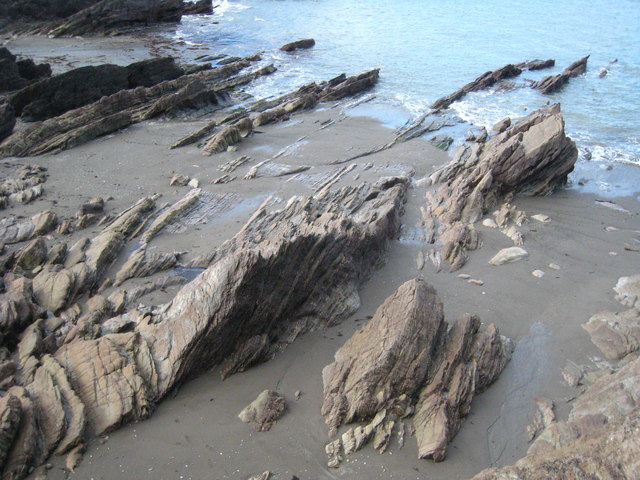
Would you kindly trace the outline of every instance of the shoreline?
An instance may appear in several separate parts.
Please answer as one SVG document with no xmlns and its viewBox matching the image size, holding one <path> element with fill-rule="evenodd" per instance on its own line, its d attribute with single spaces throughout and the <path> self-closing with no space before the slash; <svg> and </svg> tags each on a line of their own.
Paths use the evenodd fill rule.
<svg viewBox="0 0 640 480">
<path fill-rule="evenodd" d="M 411 234 L 418 225 L 426 188 L 413 185 L 405 208 L 403 236 L 391 243 L 386 264 L 360 288 L 361 307 L 350 319 L 335 327 L 306 334 L 273 359 L 221 382 L 208 372 L 181 386 L 174 398 L 166 398 L 149 420 L 119 428 L 103 445 L 95 438 L 72 478 L 179 478 L 205 478 L 214 469 L 218 478 L 242 478 L 269 469 L 277 480 L 290 477 L 333 479 L 417 478 L 425 474 L 431 478 L 469 477 L 490 466 L 510 465 L 524 455 L 528 446 L 525 429 L 535 408 L 531 398 L 540 395 L 555 399 L 560 419 L 567 416 L 574 390 L 562 384 L 560 370 L 567 359 L 583 365 L 599 354 L 580 325 L 598 311 L 617 308 L 611 288 L 618 277 L 637 273 L 629 270 L 639 253 L 624 250 L 622 246 L 637 237 L 639 208 L 636 194 L 614 199 L 631 214 L 593 205 L 596 195 L 564 189 L 546 197 L 516 198 L 515 204 L 530 215 L 542 212 L 551 218 L 549 225 L 530 221 L 524 229 L 529 257 L 521 262 L 496 267 L 486 264 L 497 250 L 511 244 L 500 232 L 478 225 L 485 245 L 470 254 L 469 263 L 457 273 L 435 273 L 429 262 L 422 271 L 416 267 L 417 252 L 425 246 Z M 320 411 L 322 395 L 321 368 L 332 361 L 333 354 L 403 281 L 419 275 L 434 285 L 444 303 L 446 319 L 452 320 L 464 312 L 477 313 L 485 323 L 496 323 L 503 334 L 517 342 L 513 359 L 497 382 L 474 401 L 471 413 L 451 445 L 447 461 L 438 464 L 416 459 L 414 440 L 381 456 L 369 447 L 353 455 L 337 470 L 327 470 L 324 446 L 328 439 Z M 340 108 L 329 108 L 296 115 L 289 121 L 259 128 L 262 132 L 246 139 L 235 151 L 204 158 L 195 146 L 167 150 L 177 139 L 203 125 L 205 121 L 151 120 L 55 155 L 2 161 L 3 165 L 33 163 L 49 168 L 45 196 L 30 204 L 10 207 L 5 212 L 28 216 L 50 206 L 63 216 L 71 216 L 82 202 L 96 195 L 115 198 L 107 202 L 108 212 L 118 212 L 147 194 L 162 193 L 161 201 L 173 203 L 183 197 L 189 187 L 169 187 L 170 177 L 176 172 L 198 179 L 203 189 L 232 197 L 241 206 L 221 212 L 209 224 L 184 233 L 160 235 L 152 244 L 157 251 L 188 250 L 186 261 L 232 237 L 268 195 L 276 196 L 272 209 L 284 206 L 291 195 L 311 194 L 310 181 L 268 176 L 216 185 L 208 184 L 221 174 L 217 167 L 244 154 L 253 158 L 248 168 L 296 144 L 278 160 L 291 165 L 312 165 L 314 174 L 332 171 L 331 161 L 393 139 L 393 131 L 376 119 L 341 114 Z M 408 172 L 416 181 L 447 161 L 448 157 L 422 137 L 356 161 L 358 167 L 335 185 L 340 186 Z M 290 409 L 270 433 L 255 433 L 235 417 L 263 388 L 279 388 L 288 398 Z M 156 305 L 170 300 L 177 287 L 142 298 L 142 303 Z M 47 478 L 63 478 L 62 458 L 56 458 Z M 456 277 L 463 272 L 485 281 L 483 286 L 471 285 Z M 116 60 L 129 62 L 145 51 L 140 46 Z M 69 241 L 99 232 L 93 227 L 76 233 Z M 533 269 L 546 270 L 543 279 L 531 276 Z M 112 276 L 122 264 L 122 257 L 108 271 Z M 115 157 L 120 161 L 116 172 L 108 161 Z M 291 398 L 297 389 L 304 393 L 298 402 Z M 551 262 L 562 266 L 557 272 L 547 267 Z M 321 126 L 332 119 L 336 124 L 324 130 Z M 134 279 L 131 284 L 145 283 L 146 279 Z"/>
</svg>

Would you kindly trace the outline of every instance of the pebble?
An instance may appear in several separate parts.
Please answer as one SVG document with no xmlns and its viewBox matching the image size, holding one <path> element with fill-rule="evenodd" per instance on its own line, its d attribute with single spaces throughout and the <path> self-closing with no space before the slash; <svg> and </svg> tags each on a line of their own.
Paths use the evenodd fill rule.
<svg viewBox="0 0 640 480">
<path fill-rule="evenodd" d="M 460 273 L 462 274 L 458 274 L 458 278 L 465 279 L 469 279 L 472 277 L 468 274 Z"/>
<path fill-rule="evenodd" d="M 550 268 L 555 270 L 559 270 L 562 268 L 558 265 L 553 263 L 551 263 L 547 266 Z"/>
<path fill-rule="evenodd" d="M 424 268 L 425 262 L 424 253 L 421 251 L 420 251 L 417 256 L 416 262 L 418 271 L 419 270 L 421 270 Z"/>
<path fill-rule="evenodd" d="M 605 226 L 605 231 L 610 232 L 620 230 L 616 227 L 612 226 L 607 226 L 606 228 Z"/>
<path fill-rule="evenodd" d="M 611 251 L 609 253 L 610 256 L 617 256 L 618 254 L 617 252 Z"/>
<path fill-rule="evenodd" d="M 194 188 L 198 188 L 199 187 L 199 183 L 198 179 L 194 178 L 192 178 L 188 183 L 187 185 L 190 187 Z"/>
<path fill-rule="evenodd" d="M 545 272 L 541 270 L 537 269 L 533 271 L 532 270 L 532 275 L 538 278 L 542 278 L 545 274 Z"/>
<path fill-rule="evenodd" d="M 515 262 L 524 258 L 528 256 L 528 252 L 520 247 L 511 247 L 500 250 L 488 263 L 495 266 L 505 265 L 503 264 Z"/>
<path fill-rule="evenodd" d="M 474 279 L 470 279 L 469 278 L 468 283 L 480 286 L 485 284 L 484 283 L 482 280 Z"/>
</svg>

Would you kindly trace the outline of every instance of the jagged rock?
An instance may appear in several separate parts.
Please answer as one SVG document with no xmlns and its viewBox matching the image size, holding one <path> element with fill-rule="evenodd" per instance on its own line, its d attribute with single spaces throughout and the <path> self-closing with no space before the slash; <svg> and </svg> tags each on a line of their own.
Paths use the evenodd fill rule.
<svg viewBox="0 0 640 480">
<path fill-rule="evenodd" d="M 452 161 L 432 174 L 430 178 L 433 183 L 443 183 L 436 192 L 427 194 L 428 208 L 426 221 L 435 223 L 442 245 L 442 256 L 450 261 L 452 271 L 460 268 L 466 262 L 465 251 L 473 248 L 474 241 L 469 241 L 468 228 L 505 197 L 513 194 L 544 195 L 563 185 L 577 158 L 577 150 L 573 141 L 565 135 L 563 121 L 558 104 L 532 113 L 501 134 L 495 136 L 485 143 L 461 147 Z M 505 232 L 517 242 L 519 232 Z"/>
<path fill-rule="evenodd" d="M 312 48 L 315 44 L 315 39 L 303 39 L 283 45 L 279 50 L 286 52 L 292 52 L 299 49 L 307 49 Z"/>
<path fill-rule="evenodd" d="M 269 431 L 277 421 L 284 413 L 286 406 L 285 398 L 277 392 L 270 390 L 264 390 L 253 402 L 242 410 L 238 416 L 244 423 L 250 423 L 258 431 Z"/>
<path fill-rule="evenodd" d="M 494 125 L 492 130 L 495 134 L 499 134 L 503 132 L 508 129 L 511 125 L 511 120 L 508 116 Z"/>
<path fill-rule="evenodd" d="M 603 312 L 593 315 L 582 327 L 589 333 L 591 340 L 604 354 L 610 360 L 618 360 L 635 351 L 640 348 L 640 310 L 633 308 L 632 309 L 621 313 L 607 312 Z"/>
<path fill-rule="evenodd" d="M 527 426 L 527 432 L 530 442 L 542 431 L 550 425 L 555 420 L 554 405 L 553 401 L 544 397 L 537 397 L 533 399 L 536 405 L 536 409 L 531 424 Z"/>
<path fill-rule="evenodd" d="M 165 227 L 170 224 L 173 220 L 182 216 L 197 203 L 201 194 L 201 189 L 192 189 L 184 197 L 162 213 L 155 219 L 142 235 L 141 242 L 144 246 Z"/>
<path fill-rule="evenodd" d="M 617 294 L 615 298 L 624 305 L 633 308 L 640 309 L 640 275 L 636 275 L 632 276 L 619 278 L 615 287 L 614 290 Z"/>
<path fill-rule="evenodd" d="M 462 422 L 469 412 L 473 397 L 487 388 L 495 381 L 510 359 L 513 348 L 512 342 L 499 334 L 497 328 L 492 323 L 484 331 L 480 331 L 480 320 L 477 316 L 464 315 L 454 323 L 440 352 L 438 367 L 420 393 L 413 422 L 416 429 L 419 458 L 431 458 L 436 462 L 444 460 L 448 444 L 460 429 Z"/>
<path fill-rule="evenodd" d="M 3 478 L 12 479 L 17 479 L 22 478 L 27 475 L 32 467 L 38 464 L 43 460 L 41 456 L 38 448 L 42 439 L 42 431 L 38 428 L 37 419 L 37 412 L 33 403 L 28 394 L 24 388 L 16 386 L 9 389 L 7 393 L 8 397 L 17 399 L 20 404 L 20 422 L 18 430 L 15 434 L 10 448 L 6 453 L 6 458 L 4 463 Z M 18 405 L 12 400 L 14 409 Z"/>
<path fill-rule="evenodd" d="M 2 471 L 14 439 L 18 431 L 22 414 L 22 408 L 20 400 L 12 394 L 7 394 L 0 398 L 0 472 Z"/>
<path fill-rule="evenodd" d="M 202 150 L 203 153 L 209 155 L 223 151 L 226 151 L 228 147 L 237 143 L 250 134 L 253 128 L 253 124 L 252 120 L 248 118 L 244 118 L 232 125 L 226 127 L 218 133 L 213 136 L 205 145 Z"/>
<path fill-rule="evenodd" d="M 539 90 L 544 94 L 555 92 L 563 86 L 572 78 L 582 74 L 586 71 L 587 61 L 589 56 L 580 59 L 573 63 L 560 74 L 552 76 L 548 76 L 539 81 L 532 84 L 532 88 Z"/>
<path fill-rule="evenodd" d="M 212 14 L 213 12 L 212 0 L 198 0 L 194 1 L 185 1 L 183 10 L 181 15 L 206 14 Z"/>
<path fill-rule="evenodd" d="M 500 250 L 489 262 L 490 265 L 498 266 L 518 261 L 528 256 L 528 252 L 520 247 L 511 247 Z"/>
<path fill-rule="evenodd" d="M 16 344 L 19 337 L 23 330 L 40 315 L 40 309 L 33 301 L 32 286 L 31 281 L 23 277 L 19 277 L 7 282 L 6 291 L 0 295 L 0 344 L 7 346 L 12 346 Z"/>
<path fill-rule="evenodd" d="M 234 373 L 242 372 L 253 365 L 262 361 L 268 352 L 270 343 L 268 335 L 262 334 L 250 338 L 243 344 L 237 347 L 235 352 L 223 362 L 220 371 L 222 381 Z"/>
<path fill-rule="evenodd" d="M 497 329 L 492 325 L 481 331 L 478 317 L 467 315 L 458 320 L 448 334 L 442 305 L 434 289 L 417 278 L 404 284 L 378 309 L 370 322 L 347 341 L 336 354 L 336 361 L 323 370 L 324 398 L 322 412 L 333 436 L 340 425 L 356 420 L 372 420 L 368 425 L 348 431 L 331 450 L 343 449 L 345 454 L 358 449 L 373 436 L 374 447 L 383 452 L 388 446 L 396 424 L 413 412 L 413 405 L 419 396 L 414 419 L 420 458 L 444 459 L 447 445 L 455 435 L 468 412 L 474 395 L 483 391 L 496 379 L 509 360 L 512 348 L 511 342 L 498 334 Z"/>
<path fill-rule="evenodd" d="M 369 420 L 386 407 L 388 402 L 402 395 L 413 396 L 421 386 L 432 364 L 434 352 L 445 328 L 443 307 L 434 289 L 418 279 L 403 284 L 376 312 L 372 320 L 361 330 L 357 332 L 335 353 L 335 362 L 323 369 L 323 399 L 322 413 L 332 436 L 340 425 L 357 420 Z"/>
<path fill-rule="evenodd" d="M 135 25 L 146 25 L 150 23 L 167 22 L 176 22 L 180 21 L 184 5 L 183 0 L 102 0 L 75 13 L 47 32 L 54 37 L 65 36 L 75 36 L 93 33 L 103 33 Z"/>
<path fill-rule="evenodd" d="M 10 135 L 12 132 L 16 122 L 15 117 L 15 110 L 9 103 L 5 103 L 0 105 L 0 141 L 1 141 Z"/>
<path fill-rule="evenodd" d="M 119 286 L 127 279 L 135 277 L 143 277 L 151 275 L 157 272 L 171 268 L 175 266 L 182 252 L 164 253 L 154 253 L 148 254 L 145 244 L 132 253 L 129 258 L 122 266 L 117 273 L 115 279 L 114 286 Z"/>
<path fill-rule="evenodd" d="M 25 203 L 42 194 L 42 185 L 46 180 L 46 169 L 38 166 L 28 165 L 23 165 L 16 171 L 15 176 L 5 178 L 0 184 L 0 208 L 6 207 L 10 203 L 17 201 Z"/>
<path fill-rule="evenodd" d="M 536 59 L 525 62 L 516 65 L 516 67 L 525 70 L 532 70 L 532 71 L 544 69 L 552 67 L 556 64 L 554 59 L 542 60 Z"/>
<path fill-rule="evenodd" d="M 431 105 L 431 108 L 438 110 L 444 109 L 448 107 L 455 101 L 459 100 L 468 93 L 485 89 L 492 86 L 499 81 L 519 76 L 523 69 L 517 67 L 512 64 L 509 64 L 494 71 L 490 71 L 485 73 L 455 92 L 445 97 L 439 99 Z"/>
<path fill-rule="evenodd" d="M 83 203 L 80 208 L 79 213 L 82 215 L 93 213 L 101 213 L 104 208 L 104 200 L 100 197 L 95 197 L 90 200 L 86 203 Z"/>
<path fill-rule="evenodd" d="M 44 263 L 47 257 L 47 247 L 44 238 L 38 237 L 27 244 L 18 254 L 15 261 L 15 266 L 24 271 L 29 272 Z"/>
<path fill-rule="evenodd" d="M 75 278 L 72 271 L 65 269 L 60 265 L 51 265 L 43 268 L 41 272 L 33 278 L 33 294 L 37 302 L 47 310 L 56 313 L 66 306 L 75 285 Z"/>
<path fill-rule="evenodd" d="M 444 151 L 448 150 L 454 140 L 452 137 L 442 134 L 444 135 L 437 135 L 433 137 L 429 140 L 431 144 L 440 149 Z"/>
<path fill-rule="evenodd" d="M 171 178 L 170 182 L 170 186 L 186 186 L 188 183 L 190 179 L 188 176 L 181 174 L 176 174 Z"/>
<path fill-rule="evenodd" d="M 215 100 L 237 86 L 248 83 L 258 76 L 268 74 L 274 71 L 274 67 L 268 66 L 246 75 L 235 75 L 260 58 L 255 56 L 240 60 L 229 65 L 189 75 L 184 75 L 174 80 L 164 82 L 149 88 L 125 89 L 85 106 L 70 111 L 64 114 L 24 128 L 7 138 L 0 146 L 0 156 L 19 156 L 36 155 L 71 148 L 97 137 L 164 113 L 174 107 L 191 108 L 197 99 L 196 106 L 202 106 L 202 102 Z"/>
</svg>

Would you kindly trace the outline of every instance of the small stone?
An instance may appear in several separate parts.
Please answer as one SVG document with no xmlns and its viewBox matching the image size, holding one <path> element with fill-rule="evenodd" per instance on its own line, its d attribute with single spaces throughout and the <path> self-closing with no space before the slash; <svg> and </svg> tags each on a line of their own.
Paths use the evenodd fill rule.
<svg viewBox="0 0 640 480">
<path fill-rule="evenodd" d="M 458 278 L 465 279 L 470 279 L 471 277 L 471 275 L 462 273 L 460 274 L 458 274 Z"/>
<path fill-rule="evenodd" d="M 194 178 L 192 178 L 188 183 L 187 185 L 192 188 L 197 188 L 199 187 L 199 183 L 198 179 Z"/>
<path fill-rule="evenodd" d="M 191 179 L 187 176 L 182 174 L 175 174 L 170 181 L 170 186 L 183 186 L 187 185 L 190 180 Z"/>
<path fill-rule="evenodd" d="M 531 218 L 542 223 L 549 223 L 551 220 L 549 216 L 542 214 L 536 214 L 531 216 Z"/>
<path fill-rule="evenodd" d="M 609 253 L 610 256 L 617 256 L 618 254 L 617 252 L 611 251 Z"/>
<path fill-rule="evenodd" d="M 238 149 L 238 147 L 234 145 L 230 146 L 227 147 L 227 152 L 236 152 Z"/>
<path fill-rule="evenodd" d="M 237 416 L 245 423 L 251 423 L 257 431 L 268 431 L 283 414 L 285 409 L 285 400 L 283 396 L 276 392 L 267 389 L 260 393 L 258 397 Z"/>
<path fill-rule="evenodd" d="M 537 269 L 533 271 L 532 270 L 532 275 L 538 278 L 542 278 L 545 274 L 545 272 L 541 270 Z"/>
<path fill-rule="evenodd" d="M 486 227 L 493 228 L 498 228 L 498 226 L 495 220 L 491 218 L 487 218 L 482 221 L 482 225 Z"/>
<path fill-rule="evenodd" d="M 469 278 L 468 283 L 475 285 L 481 286 L 485 284 L 484 283 L 482 280 L 476 279 L 470 279 Z"/>
<path fill-rule="evenodd" d="M 550 268 L 556 270 L 560 270 L 561 268 L 560 266 L 554 263 L 551 263 L 547 266 Z"/>
<path fill-rule="evenodd" d="M 418 270 L 422 270 L 424 268 L 425 262 L 424 254 L 421 250 L 417 255 L 416 264 Z"/>
<path fill-rule="evenodd" d="M 490 265 L 498 266 L 517 261 L 528 256 L 528 252 L 520 247 L 511 247 L 500 250 L 489 262 Z"/>
<path fill-rule="evenodd" d="M 607 226 L 606 228 L 605 226 L 605 231 L 609 232 L 614 231 L 620 230 L 618 228 L 611 226 Z"/>
<path fill-rule="evenodd" d="M 297 401 L 298 400 L 300 399 L 303 393 L 302 391 L 298 390 L 294 393 L 294 396 Z"/>
</svg>

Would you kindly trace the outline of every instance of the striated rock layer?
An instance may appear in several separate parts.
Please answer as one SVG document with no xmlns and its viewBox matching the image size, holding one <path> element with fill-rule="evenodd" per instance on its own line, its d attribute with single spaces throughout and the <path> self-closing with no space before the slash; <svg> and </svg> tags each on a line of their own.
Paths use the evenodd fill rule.
<svg viewBox="0 0 640 480">
<path fill-rule="evenodd" d="M 418 278 L 405 283 L 379 307 L 371 321 L 347 341 L 336 353 L 334 362 L 323 369 L 323 399 L 322 413 L 333 437 L 341 425 L 355 421 L 370 423 L 350 429 L 326 447 L 330 467 L 337 467 L 344 455 L 356 451 L 373 438 L 375 448 L 385 451 L 393 434 L 397 434 L 400 444 L 404 441 L 404 419 L 412 415 L 420 458 L 431 458 L 435 461 L 444 461 L 447 446 L 459 430 L 462 422 L 469 412 L 474 395 L 483 391 L 496 380 L 510 359 L 513 346 L 511 341 L 500 335 L 493 324 L 482 330 L 479 318 L 471 315 L 463 315 L 450 329 L 444 318 L 442 304 L 434 289 Z"/>
<path fill-rule="evenodd" d="M 145 198 L 121 214 L 98 235 L 71 247 L 63 264 L 44 267 L 33 280 L 33 296 L 30 281 L 20 277 L 0 298 L 0 334 L 18 344 L 10 360 L 3 349 L 0 359 L 1 387 L 7 392 L 0 397 L 0 469 L 4 478 L 20 479 L 52 454 L 70 452 L 72 461 L 81 449 L 86 435 L 102 435 L 127 422 L 145 418 L 172 388 L 199 372 L 224 362 L 223 374 L 227 376 L 269 358 L 305 331 L 337 323 L 359 308 L 358 286 L 383 260 L 388 241 L 397 234 L 408 182 L 406 178 L 388 178 L 373 186 L 365 184 L 336 191 L 324 190 L 314 197 L 295 197 L 281 210 L 269 212 L 264 204 L 240 232 L 208 257 L 209 268 L 178 292 L 171 302 L 150 312 L 134 310 L 108 318 L 127 304 L 127 292 L 116 291 L 108 300 L 96 294 L 87 301 L 87 312 L 82 315 L 77 305 L 66 308 L 80 293 L 94 289 L 126 240 L 139 234 L 154 207 L 154 198 Z M 32 265 L 42 261 L 37 244 L 28 245 Z M 45 319 L 40 305 L 61 312 Z M 24 320 L 30 316 L 34 322 L 25 327 Z"/>
<path fill-rule="evenodd" d="M 440 252 L 442 257 L 450 262 L 452 271 L 459 269 L 466 261 L 466 251 L 477 248 L 479 240 L 473 224 L 500 202 L 515 194 L 544 195 L 565 184 L 568 175 L 573 169 L 578 153 L 574 142 L 565 134 L 560 105 L 556 105 L 534 112 L 486 142 L 461 147 L 452 161 L 432 174 L 430 178 L 433 183 L 441 183 L 436 192 L 427 195 L 427 220 L 438 234 L 442 246 Z"/>
</svg>

